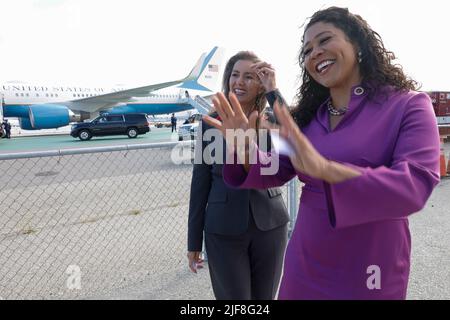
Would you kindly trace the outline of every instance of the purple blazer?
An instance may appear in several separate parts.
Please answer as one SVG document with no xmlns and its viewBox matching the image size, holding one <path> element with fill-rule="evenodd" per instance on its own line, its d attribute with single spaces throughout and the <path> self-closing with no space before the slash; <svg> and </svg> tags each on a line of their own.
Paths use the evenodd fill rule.
<svg viewBox="0 0 450 320">
<path fill-rule="evenodd" d="M 296 171 L 287 156 L 280 156 L 280 166 L 276 175 L 269 176 L 259 174 L 264 161 L 252 165 L 248 175 L 241 165 L 226 164 L 223 171 L 225 182 L 231 186 L 242 188 L 264 188 L 282 185 L 297 175 L 303 184 L 297 221 L 286 252 L 284 271 L 279 293 L 279 299 L 405 299 L 410 267 L 411 240 L 407 216 L 422 209 L 434 188 L 439 183 L 439 136 L 431 101 L 427 94 L 415 92 L 398 92 L 389 87 L 379 91 L 369 100 L 368 93 L 371 88 L 353 87 L 348 111 L 334 130 L 330 130 L 326 102 L 320 106 L 315 117 L 303 131 L 315 147 L 324 157 L 347 165 L 361 172 L 361 176 L 336 184 L 329 184 Z M 261 158 L 271 156 L 258 151 Z"/>
</svg>

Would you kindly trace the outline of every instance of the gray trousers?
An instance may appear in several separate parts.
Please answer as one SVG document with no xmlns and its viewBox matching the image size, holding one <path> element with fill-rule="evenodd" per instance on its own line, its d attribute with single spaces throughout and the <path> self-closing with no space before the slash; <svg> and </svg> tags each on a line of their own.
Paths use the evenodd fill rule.
<svg viewBox="0 0 450 320">
<path fill-rule="evenodd" d="M 219 300 L 271 300 L 275 298 L 281 277 L 284 255 L 287 242 L 287 224 L 268 231 L 261 231 L 256 227 L 252 213 L 250 215 L 249 227 L 246 233 L 236 236 L 222 235 L 210 233 L 205 233 L 205 243 L 212 285 L 215 297 Z"/>
</svg>

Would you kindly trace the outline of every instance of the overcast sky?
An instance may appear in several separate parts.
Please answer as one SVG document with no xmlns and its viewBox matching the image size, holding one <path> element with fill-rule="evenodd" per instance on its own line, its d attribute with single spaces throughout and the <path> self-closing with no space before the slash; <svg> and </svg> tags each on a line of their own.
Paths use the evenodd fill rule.
<svg viewBox="0 0 450 320">
<path fill-rule="evenodd" d="M 297 62 L 303 23 L 317 10 L 331 5 L 346 6 L 353 12 L 361 15 L 382 37 L 387 48 L 396 54 L 405 71 L 421 83 L 423 90 L 450 90 L 450 21 L 450 2 L 445 0 L 376 0 L 345 1 L 299 0 L 163 0 L 159 1 L 139 0 L 0 0 L 0 80 L 43 81 L 48 83 L 103 84 L 120 84 L 141 85 L 182 78 L 189 72 L 202 52 L 208 51 L 216 45 L 226 48 L 226 58 L 240 50 L 251 50 L 275 66 L 279 85 L 287 99 L 291 100 L 298 85 L 299 66 Z"/>
</svg>

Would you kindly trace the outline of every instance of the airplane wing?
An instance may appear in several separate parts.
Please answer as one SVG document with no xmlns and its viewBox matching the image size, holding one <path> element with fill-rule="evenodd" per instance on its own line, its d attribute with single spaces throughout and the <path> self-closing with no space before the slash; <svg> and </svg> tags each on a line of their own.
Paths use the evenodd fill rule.
<svg viewBox="0 0 450 320">
<path fill-rule="evenodd" d="M 199 75 L 207 53 L 203 53 L 196 64 L 187 77 L 179 80 L 161 83 L 129 89 L 108 93 L 101 95 L 74 100 L 63 103 L 72 110 L 88 112 L 95 112 L 103 109 L 107 109 L 111 107 L 129 102 L 132 102 L 134 97 L 146 97 L 153 91 L 172 86 L 183 82 L 192 80 L 197 78 Z"/>
</svg>

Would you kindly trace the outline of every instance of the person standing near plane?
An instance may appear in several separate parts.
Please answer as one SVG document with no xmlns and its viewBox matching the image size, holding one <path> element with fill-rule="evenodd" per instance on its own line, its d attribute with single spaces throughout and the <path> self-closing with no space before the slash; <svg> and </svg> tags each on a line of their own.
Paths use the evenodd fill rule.
<svg viewBox="0 0 450 320">
<path fill-rule="evenodd" d="M 11 135 L 11 125 L 7 119 L 5 119 L 5 123 L 6 137 L 8 139 L 10 139 Z"/>
<path fill-rule="evenodd" d="M 171 124 L 172 134 L 175 130 L 176 133 L 176 130 L 177 118 L 176 118 L 174 113 L 172 113 L 171 120 Z"/>
<path fill-rule="evenodd" d="M 274 111 L 280 126 L 266 124 L 287 140 L 292 149 L 279 157 L 279 171 L 274 175 L 264 175 L 261 170 L 264 157 L 271 156 L 261 150 L 257 151 L 260 161 L 254 164 L 225 164 L 223 173 L 225 181 L 231 186 L 245 188 L 263 188 L 281 185 L 296 176 L 306 184 L 302 190 L 297 221 L 286 252 L 283 276 L 279 294 L 279 299 L 406 299 L 410 267 L 411 237 L 408 225 L 408 216 L 422 209 L 439 180 L 439 136 L 432 105 L 428 94 L 416 91 L 416 82 L 406 76 L 399 65 L 393 63 L 394 54 L 386 49 L 379 35 L 358 15 L 352 14 L 345 8 L 331 7 L 316 12 L 306 24 L 299 61 L 302 68 L 303 81 L 298 91 L 297 107 L 291 112 L 282 102 L 274 103 Z M 230 96 L 231 103 L 219 92 L 213 102 L 222 120 L 205 117 L 206 121 L 223 132 L 227 130 L 255 128 L 257 113 L 245 117 L 236 97 Z M 261 79 L 274 78 L 274 70 L 261 63 L 255 69 Z"/>
<path fill-rule="evenodd" d="M 192 272 L 196 273 L 198 268 L 202 266 L 201 252 L 204 234 L 210 276 L 215 297 L 221 300 L 248 300 L 252 299 L 265 300 L 275 299 L 281 274 L 284 253 L 287 241 L 287 225 L 289 218 L 280 190 L 276 188 L 257 190 L 237 190 L 226 186 L 222 176 L 223 158 L 217 161 L 212 163 L 204 158 L 194 163 L 190 195 L 188 230 L 188 264 Z M 260 112 L 264 109 L 266 104 L 265 93 L 266 89 L 250 66 L 260 60 L 253 52 L 243 51 L 230 58 L 226 65 L 223 78 L 223 89 L 226 95 L 232 91 L 236 95 L 247 115 L 256 110 Z M 203 121 L 197 142 L 203 153 L 211 142 L 202 141 L 202 136 L 210 127 Z"/>
<path fill-rule="evenodd" d="M 3 121 L 0 126 L 0 138 L 4 138 L 6 135 L 4 127 L 4 121 Z"/>
<path fill-rule="evenodd" d="M 3 130 L 5 135 L 4 137 L 8 139 L 10 139 L 11 133 L 11 126 L 7 119 L 4 119 L 3 123 L 2 124 Z"/>
</svg>

